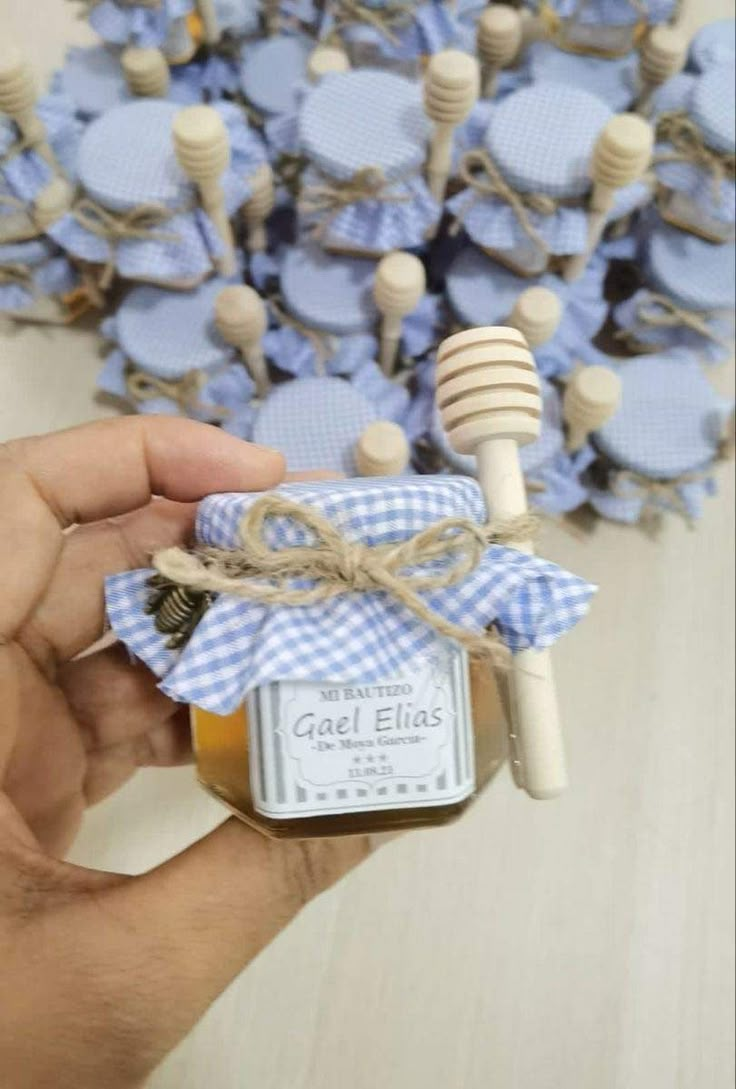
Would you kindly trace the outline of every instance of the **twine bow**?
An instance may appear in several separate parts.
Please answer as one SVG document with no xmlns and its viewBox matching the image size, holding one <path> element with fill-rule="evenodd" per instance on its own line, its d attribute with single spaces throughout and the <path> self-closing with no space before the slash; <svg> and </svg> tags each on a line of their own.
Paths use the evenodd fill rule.
<svg viewBox="0 0 736 1089">
<path fill-rule="evenodd" d="M 224 419 L 229 415 L 229 411 L 223 407 L 203 403 L 200 398 L 201 391 L 210 378 L 202 370 L 194 369 L 178 379 L 170 380 L 147 374 L 136 369 L 129 369 L 125 377 L 127 393 L 136 403 L 143 403 L 154 400 L 159 397 L 164 397 L 174 401 L 182 414 L 203 413 L 215 418 Z"/>
<path fill-rule="evenodd" d="M 340 180 L 321 174 L 321 181 L 306 187 L 302 192 L 299 202 L 299 209 L 303 214 L 325 217 L 316 226 L 313 232 L 318 239 L 323 238 L 330 225 L 343 208 L 357 202 L 404 203 L 412 199 L 409 194 L 399 192 L 391 188 L 397 182 L 389 182 L 378 167 L 368 166 L 359 170 L 347 180 Z"/>
<path fill-rule="evenodd" d="M 347 540 L 329 520 L 313 508 L 275 494 L 256 501 L 243 517 L 239 525 L 240 547 L 234 550 L 204 548 L 193 554 L 176 547 L 155 554 L 152 564 L 158 573 L 173 583 L 191 590 L 209 593 L 227 593 L 266 605 L 300 607 L 324 603 L 344 594 L 384 592 L 441 635 L 459 643 L 471 654 L 498 655 L 499 647 L 497 637 L 489 632 L 478 634 L 446 619 L 427 605 L 420 594 L 457 585 L 479 565 L 489 544 L 527 539 L 536 529 L 536 519 L 529 514 L 497 526 L 480 526 L 467 519 L 448 517 L 401 543 L 371 546 Z M 272 549 L 264 535 L 266 519 L 284 516 L 314 537 L 314 544 Z M 447 561 L 438 571 L 433 565 L 439 560 Z M 305 579 L 310 585 L 295 585 Z"/>
<path fill-rule="evenodd" d="M 715 343 L 727 346 L 727 341 L 712 331 L 708 324 L 708 315 L 696 312 L 679 306 L 667 296 L 652 292 L 648 292 L 637 304 L 635 312 L 636 321 L 641 325 L 653 328 L 675 328 L 683 326 Z M 614 334 L 616 339 L 634 343 L 639 346 L 634 330 L 621 329 Z"/>
<path fill-rule="evenodd" d="M 679 162 L 688 162 L 703 169 L 710 174 L 714 200 L 718 203 L 722 202 L 721 183 L 727 179 L 733 182 L 736 178 L 736 154 L 717 151 L 707 146 L 702 132 L 692 119 L 683 111 L 671 111 L 661 115 L 656 126 L 656 142 L 672 144 L 673 151 L 660 153 L 655 156 L 654 163 Z"/>
<path fill-rule="evenodd" d="M 109 287 L 115 271 L 119 243 L 126 240 L 149 240 L 165 242 L 177 242 L 180 236 L 174 231 L 161 229 L 161 225 L 184 210 L 170 209 L 163 205 L 153 203 L 141 205 L 123 213 L 115 213 L 89 198 L 82 198 L 70 211 L 82 228 L 109 243 L 109 253 L 100 280 L 100 287 L 104 290 Z"/>
<path fill-rule="evenodd" d="M 411 10 L 404 4 L 397 3 L 393 4 L 389 3 L 378 9 L 372 8 L 356 0 L 334 0 L 336 9 L 335 20 L 338 29 L 346 26 L 358 24 L 368 24 L 393 45 L 399 45 L 399 37 L 394 33 L 394 29 L 401 29 L 410 23 L 412 16 Z"/>
<path fill-rule="evenodd" d="M 461 215 L 457 217 L 453 230 L 456 232 L 465 215 L 478 200 L 488 197 L 497 198 L 508 204 L 514 213 L 521 228 L 532 243 L 545 255 L 549 256 L 549 247 L 530 219 L 528 210 L 544 216 L 549 216 L 554 214 L 558 206 L 556 201 L 548 195 L 536 193 L 520 193 L 511 187 L 504 178 L 488 152 L 482 149 L 474 149 L 464 153 L 460 161 L 458 174 L 467 186 L 473 190 L 473 196 Z"/>
</svg>

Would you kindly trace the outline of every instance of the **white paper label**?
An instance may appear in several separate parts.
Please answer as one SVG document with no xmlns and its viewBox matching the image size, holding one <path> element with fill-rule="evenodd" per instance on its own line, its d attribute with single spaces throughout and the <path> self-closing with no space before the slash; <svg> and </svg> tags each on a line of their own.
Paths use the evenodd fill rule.
<svg viewBox="0 0 736 1089">
<path fill-rule="evenodd" d="M 409 661 L 400 673 L 382 683 L 279 682 L 257 689 L 249 698 L 251 790 L 255 808 L 264 815 L 282 818 L 388 809 L 424 807 L 456 803 L 472 793 L 475 783 L 472 720 L 467 655 L 449 644 L 431 656 Z"/>
</svg>

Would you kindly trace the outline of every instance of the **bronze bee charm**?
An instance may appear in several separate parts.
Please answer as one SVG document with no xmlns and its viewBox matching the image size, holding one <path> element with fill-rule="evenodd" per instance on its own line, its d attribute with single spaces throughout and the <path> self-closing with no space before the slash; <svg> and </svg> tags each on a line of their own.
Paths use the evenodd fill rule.
<svg viewBox="0 0 736 1089">
<path fill-rule="evenodd" d="M 148 581 L 148 585 L 151 589 L 145 611 L 155 617 L 155 629 L 165 635 L 170 635 L 165 645 L 170 649 L 179 649 L 187 643 L 212 602 L 213 595 L 203 591 L 192 590 L 172 582 L 160 574 L 155 574 Z"/>
</svg>

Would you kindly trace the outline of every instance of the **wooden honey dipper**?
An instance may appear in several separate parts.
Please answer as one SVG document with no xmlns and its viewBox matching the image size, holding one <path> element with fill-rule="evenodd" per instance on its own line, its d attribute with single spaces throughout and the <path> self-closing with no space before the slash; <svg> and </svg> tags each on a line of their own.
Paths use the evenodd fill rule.
<svg viewBox="0 0 736 1089">
<path fill-rule="evenodd" d="M 127 47 L 121 55 L 121 65 L 129 90 L 133 95 L 142 97 L 165 98 L 168 94 L 170 83 L 170 72 L 168 62 L 162 51 L 154 48 Z"/>
<path fill-rule="evenodd" d="M 262 252 L 267 248 L 267 235 L 265 223 L 275 205 L 275 191 L 273 174 L 271 166 L 267 163 L 262 163 L 249 179 L 251 195 L 243 208 L 243 215 L 245 220 L 248 236 L 248 248 L 251 253 Z"/>
<path fill-rule="evenodd" d="M 524 337 L 529 347 L 533 349 L 549 341 L 554 335 L 559 325 L 562 315 L 562 305 L 557 294 L 549 288 L 534 286 L 521 292 L 508 319 L 508 324 L 519 331 Z"/>
<path fill-rule="evenodd" d="M 384 373 L 390 376 L 394 370 L 401 334 L 402 319 L 414 310 L 425 292 L 426 278 L 424 267 L 416 256 L 400 251 L 393 251 L 382 258 L 376 268 L 374 284 L 374 299 L 382 318 L 380 340 L 380 362 Z"/>
<path fill-rule="evenodd" d="M 365 428 L 356 445 L 354 453 L 356 467 L 359 475 L 368 477 L 400 475 L 407 467 L 410 457 L 410 447 L 404 431 L 398 424 L 388 421 L 376 421 Z"/>
<path fill-rule="evenodd" d="M 224 245 L 224 253 L 216 262 L 221 275 L 228 276 L 235 274 L 236 266 L 233 233 L 227 213 L 220 179 L 228 167 L 231 153 L 227 130 L 217 111 L 211 107 L 198 105 L 181 109 L 174 119 L 172 130 L 177 159 L 182 169 L 198 189 L 203 206 L 212 221 Z"/>
<path fill-rule="evenodd" d="M 445 431 L 455 452 L 476 455 L 479 481 L 491 520 L 502 522 L 527 513 L 526 491 L 517 447 L 534 441 L 540 435 L 542 407 L 539 379 L 532 355 L 521 332 L 505 326 L 475 328 L 453 335 L 439 345 L 437 360 L 437 401 Z M 562 792 L 567 784 L 564 755 L 550 655 L 546 650 L 526 650 L 514 654 L 509 672 L 512 764 L 516 783 L 537 799 L 551 798 Z M 534 552 L 530 541 L 518 541 L 512 546 L 528 553 Z"/>
<path fill-rule="evenodd" d="M 205 44 L 212 46 L 219 42 L 221 35 L 215 4 L 215 0 L 195 0 L 196 10 L 201 20 Z"/>
<path fill-rule="evenodd" d="M 267 366 L 261 343 L 268 326 L 266 307 L 262 299 L 253 288 L 243 285 L 233 285 L 225 288 L 217 295 L 215 302 L 215 323 L 218 331 L 224 340 L 238 349 L 249 372 L 255 383 L 258 397 L 266 396 L 270 388 Z"/>
<path fill-rule="evenodd" d="M 483 98 L 490 98 L 494 95 L 500 70 L 512 64 L 516 57 L 521 46 L 523 33 L 523 24 L 520 12 L 506 4 L 494 4 L 485 8 L 478 19 L 477 28 L 477 50 L 482 63 L 482 76 Z"/>
<path fill-rule="evenodd" d="M 33 219 L 40 230 L 44 231 L 69 211 L 72 205 L 74 197 L 74 190 L 71 184 L 64 178 L 57 176 L 48 185 L 43 188 L 35 199 L 33 207 Z"/>
<path fill-rule="evenodd" d="M 581 367 L 571 375 L 566 387 L 563 402 L 563 416 L 568 428 L 567 449 L 571 452 L 576 452 L 584 445 L 589 435 L 604 425 L 615 413 L 620 405 L 622 388 L 620 377 L 607 367 L 601 366 Z"/>
<path fill-rule="evenodd" d="M 19 49 L 12 45 L 3 45 L 0 49 L 0 113 L 5 113 L 15 122 L 23 138 L 48 164 L 57 173 L 63 173 L 47 140 L 45 126 L 36 113 L 35 109 L 38 97 L 36 82 L 31 68 Z"/>
<path fill-rule="evenodd" d="M 683 31 L 673 26 L 662 25 L 651 28 L 642 45 L 640 53 L 640 63 L 641 93 L 636 106 L 637 112 L 647 114 L 650 109 L 652 97 L 657 88 L 682 70 L 686 61 L 688 50 L 688 40 Z"/>
<path fill-rule="evenodd" d="M 430 190 L 437 201 L 442 202 L 451 168 L 453 131 L 469 115 L 479 95 L 480 75 L 477 59 L 457 50 L 449 49 L 433 54 L 427 66 L 424 81 L 424 106 L 426 114 L 435 124 L 434 131 L 431 141 L 427 167 L 427 178 Z"/>
<path fill-rule="evenodd" d="M 602 235 L 610 211 L 614 203 L 616 191 L 641 178 L 646 171 L 651 160 L 654 138 L 652 126 L 642 118 L 634 114 L 624 113 L 611 118 L 599 136 L 594 149 L 591 167 L 593 187 L 589 203 L 588 232 L 585 253 L 572 257 L 567 263 L 564 274 L 566 280 L 574 281 L 582 274 Z"/>
<path fill-rule="evenodd" d="M 319 46 L 310 53 L 307 63 L 307 78 L 311 83 L 316 84 L 327 74 L 344 72 L 350 70 L 350 61 L 345 51 L 339 48 L 330 46 Z"/>
</svg>

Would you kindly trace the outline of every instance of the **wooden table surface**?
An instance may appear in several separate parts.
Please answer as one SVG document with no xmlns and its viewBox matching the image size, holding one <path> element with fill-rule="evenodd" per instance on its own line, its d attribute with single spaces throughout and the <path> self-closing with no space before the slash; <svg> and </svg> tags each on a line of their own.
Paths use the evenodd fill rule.
<svg viewBox="0 0 736 1089">
<path fill-rule="evenodd" d="M 558 646 L 556 664 L 569 749 L 571 788 L 558 802 L 534 803 L 514 789 L 506 769 L 461 822 L 447 830 L 413 834 L 383 847 L 367 864 L 314 904 L 241 976 L 151 1080 L 152 1089 L 726 1089 L 734 1086 L 733 802 L 733 467 L 694 533 L 673 518 L 655 542 L 636 530 L 605 524 L 581 541 L 558 529 L 546 532 L 543 552 L 601 586 L 591 617 Z M 223 812 L 196 788 L 189 768 L 172 772 L 142 773 L 114 798 L 91 812 L 73 854 L 76 862 L 130 872 L 145 871 L 218 824 Z M 91 394 L 100 354 L 92 332 L 26 329 L 5 337 L 0 348 L 0 437 L 52 430 L 104 415 Z M 66 43 L 94 40 L 65 0 L 1 0 L 4 26 L 46 73 L 60 61 Z M 691 24 L 734 12 L 731 3 L 691 3 Z M 731 367 L 714 377 L 728 391 Z"/>
</svg>

